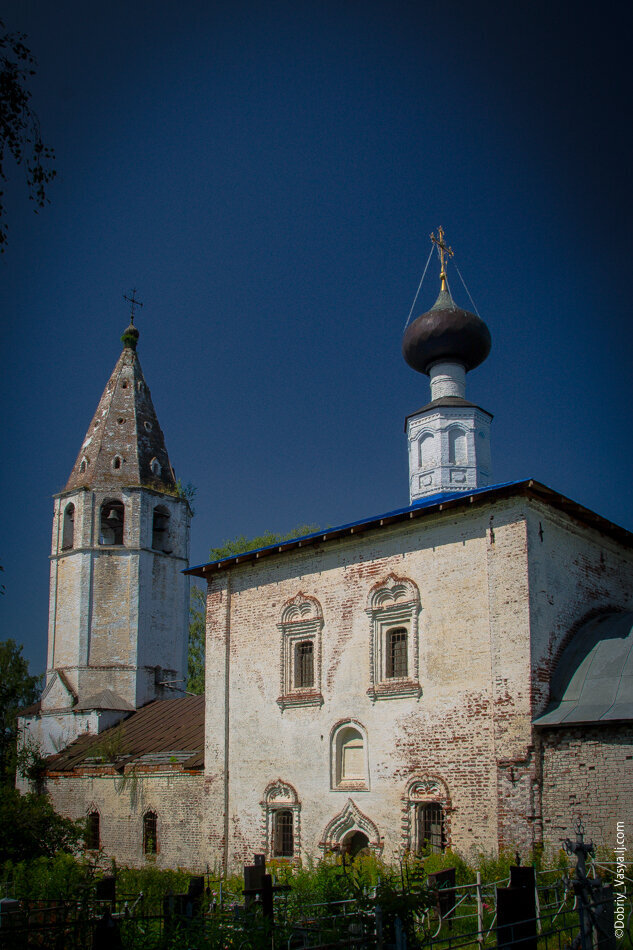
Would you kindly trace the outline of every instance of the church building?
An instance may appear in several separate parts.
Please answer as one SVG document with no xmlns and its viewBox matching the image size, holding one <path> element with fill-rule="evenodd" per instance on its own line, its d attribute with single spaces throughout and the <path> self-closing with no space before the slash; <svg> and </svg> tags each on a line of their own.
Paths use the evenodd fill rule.
<svg viewBox="0 0 633 950">
<path fill-rule="evenodd" d="M 440 232 L 440 289 L 436 304 L 408 327 L 402 344 L 405 361 L 430 380 L 430 402 L 405 417 L 410 504 L 379 515 L 192 568 L 187 566 L 190 508 L 178 489 L 136 353 L 138 332 L 132 324 L 123 336 L 124 350 L 112 374 L 64 491 L 55 498 L 47 681 L 40 705 L 23 712 L 22 732 L 49 753 L 44 781 L 56 809 L 71 817 L 89 816 L 92 846 L 124 863 L 236 870 L 256 852 L 292 862 L 365 847 L 393 862 L 405 853 L 453 849 L 468 857 L 511 849 L 557 848 L 579 813 L 597 844 L 615 841 L 615 820 L 633 820 L 633 535 L 532 479 L 496 485 L 491 474 L 491 412 L 466 399 L 466 375 L 486 360 L 492 343 L 484 321 L 454 303 L 446 282 L 445 245 Z M 188 574 L 207 583 L 205 697 L 179 695 L 185 668 Z"/>
</svg>

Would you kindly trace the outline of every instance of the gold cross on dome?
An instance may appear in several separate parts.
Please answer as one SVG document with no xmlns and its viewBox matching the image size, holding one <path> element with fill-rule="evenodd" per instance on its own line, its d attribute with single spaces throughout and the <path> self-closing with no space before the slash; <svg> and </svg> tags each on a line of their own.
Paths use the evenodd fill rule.
<svg viewBox="0 0 633 950">
<path fill-rule="evenodd" d="M 432 242 L 438 249 L 440 257 L 441 269 L 440 273 L 441 289 L 446 291 L 446 258 L 455 256 L 452 248 L 445 243 L 443 226 L 438 226 L 438 237 L 436 238 L 435 234 L 431 233 L 430 238 Z"/>
<path fill-rule="evenodd" d="M 123 298 L 131 304 L 131 312 L 130 319 L 132 326 L 134 323 L 134 314 L 136 306 L 141 307 L 143 306 L 143 303 L 135 297 L 137 291 L 136 288 L 133 288 L 130 296 L 124 294 Z"/>
</svg>

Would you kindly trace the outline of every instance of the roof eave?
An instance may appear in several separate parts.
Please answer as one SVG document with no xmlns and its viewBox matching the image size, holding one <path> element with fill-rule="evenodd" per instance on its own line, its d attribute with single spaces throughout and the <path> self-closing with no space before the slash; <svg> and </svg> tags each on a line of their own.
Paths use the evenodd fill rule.
<svg viewBox="0 0 633 950">
<path fill-rule="evenodd" d="M 293 539 L 191 567 L 182 573 L 207 578 L 218 572 L 284 552 L 358 534 L 445 511 L 467 506 L 478 506 L 516 495 L 522 495 L 540 500 L 613 537 L 627 546 L 633 547 L 633 533 L 612 522 L 533 479 L 526 479 L 453 495 L 440 495 L 434 504 L 422 502 L 378 516 Z"/>
</svg>

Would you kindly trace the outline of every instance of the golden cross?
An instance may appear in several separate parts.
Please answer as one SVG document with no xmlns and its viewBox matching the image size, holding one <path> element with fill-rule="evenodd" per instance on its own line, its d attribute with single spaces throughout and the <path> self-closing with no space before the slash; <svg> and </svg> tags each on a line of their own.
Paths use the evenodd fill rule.
<svg viewBox="0 0 633 950">
<path fill-rule="evenodd" d="M 137 291 L 134 287 L 131 292 L 131 296 L 123 295 L 123 298 L 131 304 L 131 314 L 130 319 L 132 326 L 134 322 L 134 312 L 135 306 L 143 307 L 143 303 L 136 299 L 135 295 Z"/>
<path fill-rule="evenodd" d="M 431 233 L 430 238 L 433 244 L 437 247 L 439 252 L 441 265 L 440 278 L 442 283 L 441 288 L 442 290 L 446 290 L 446 278 L 445 257 L 453 257 L 454 253 L 451 247 L 446 244 L 444 238 L 444 231 L 441 225 L 438 228 L 438 237 L 436 238 L 434 233 Z"/>
</svg>

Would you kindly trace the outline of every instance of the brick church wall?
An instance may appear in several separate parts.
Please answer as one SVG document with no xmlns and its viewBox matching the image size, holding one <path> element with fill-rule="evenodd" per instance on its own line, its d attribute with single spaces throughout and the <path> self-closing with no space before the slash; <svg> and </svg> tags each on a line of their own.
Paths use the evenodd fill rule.
<svg viewBox="0 0 633 950">
<path fill-rule="evenodd" d="M 602 725 L 594 727 L 577 727 L 544 729 L 542 737 L 543 747 L 543 805 L 545 836 L 551 850 L 560 847 L 561 838 L 574 837 L 574 826 L 577 816 L 581 817 L 585 827 L 585 840 L 592 840 L 608 853 L 616 846 L 616 822 L 623 821 L 625 832 L 633 827 L 633 731 L 630 723 L 625 725 Z"/>
<path fill-rule="evenodd" d="M 99 812 L 101 845 L 106 855 L 115 855 L 118 863 L 136 867 L 151 865 L 168 868 L 203 869 L 201 841 L 203 775 L 199 773 L 172 770 L 138 773 L 137 778 L 108 775 L 58 775 L 47 778 L 47 791 L 56 810 L 69 818 L 78 819 L 95 810 Z M 157 815 L 158 853 L 154 856 L 143 855 L 143 817 L 150 810 Z"/>
</svg>

